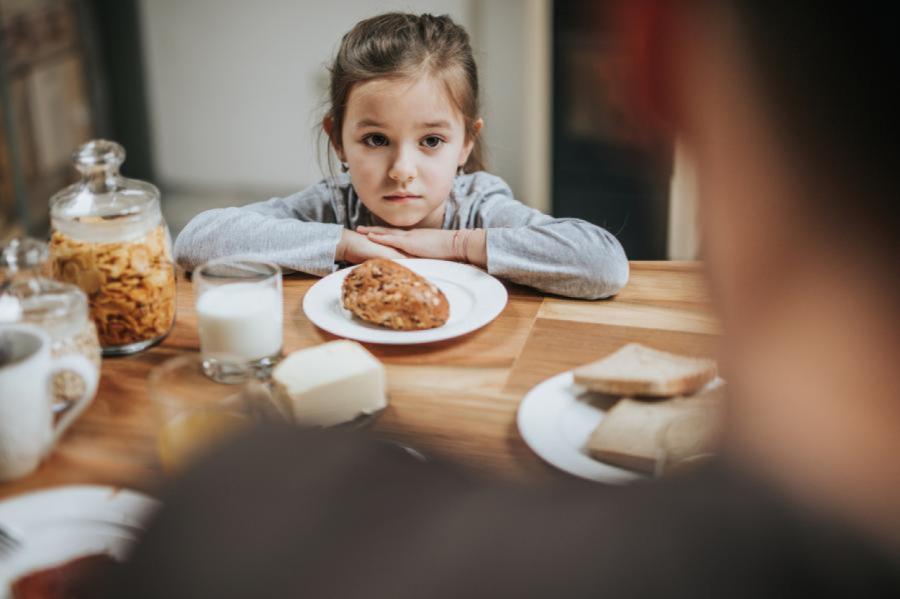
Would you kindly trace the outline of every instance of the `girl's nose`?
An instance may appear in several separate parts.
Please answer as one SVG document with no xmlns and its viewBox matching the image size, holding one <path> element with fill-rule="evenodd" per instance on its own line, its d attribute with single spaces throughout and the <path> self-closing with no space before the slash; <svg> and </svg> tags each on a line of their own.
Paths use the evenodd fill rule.
<svg viewBox="0 0 900 599">
<path fill-rule="evenodd" d="M 414 163 L 407 152 L 400 151 L 397 155 L 388 173 L 390 178 L 395 181 L 402 183 L 408 183 L 414 180 L 418 174 Z"/>
</svg>

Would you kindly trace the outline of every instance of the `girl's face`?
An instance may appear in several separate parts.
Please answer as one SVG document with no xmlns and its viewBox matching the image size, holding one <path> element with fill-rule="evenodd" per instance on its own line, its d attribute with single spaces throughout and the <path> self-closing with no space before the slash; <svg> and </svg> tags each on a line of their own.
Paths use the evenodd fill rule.
<svg viewBox="0 0 900 599">
<path fill-rule="evenodd" d="M 350 92 L 340 139 L 339 158 L 348 163 L 352 183 L 363 204 L 376 216 L 391 226 L 407 228 L 425 227 L 442 228 L 445 202 L 449 196 L 457 168 L 466 162 L 474 142 L 466 139 L 463 117 L 451 103 L 443 83 L 431 77 L 414 79 L 377 79 L 357 85 Z"/>
</svg>

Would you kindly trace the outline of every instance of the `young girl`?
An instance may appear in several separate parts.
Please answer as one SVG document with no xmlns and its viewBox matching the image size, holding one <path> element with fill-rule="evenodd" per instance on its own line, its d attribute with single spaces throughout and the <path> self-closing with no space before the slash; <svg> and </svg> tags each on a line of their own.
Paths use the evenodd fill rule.
<svg viewBox="0 0 900 599">
<path fill-rule="evenodd" d="M 344 171 L 293 195 L 241 207 L 211 210 L 195 216 L 176 239 L 176 262 L 188 270 L 212 258 L 233 255 L 269 260 L 289 269 L 321 276 L 334 271 L 341 262 L 358 263 L 374 257 L 392 258 L 417 257 L 464 261 L 487 269 L 490 274 L 549 293 L 592 299 L 615 295 L 628 279 L 628 264 L 622 248 L 613 235 L 599 227 L 578 219 L 554 219 L 518 202 L 502 179 L 483 171 L 479 134 L 484 122 L 478 117 L 477 72 L 467 32 L 446 16 L 391 13 L 364 20 L 344 36 L 331 69 L 330 108 L 322 124 Z"/>
</svg>

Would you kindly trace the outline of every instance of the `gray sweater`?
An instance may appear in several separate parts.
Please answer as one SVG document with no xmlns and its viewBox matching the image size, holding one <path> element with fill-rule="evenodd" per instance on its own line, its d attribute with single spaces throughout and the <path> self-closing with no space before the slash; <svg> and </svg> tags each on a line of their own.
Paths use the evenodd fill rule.
<svg viewBox="0 0 900 599">
<path fill-rule="evenodd" d="M 571 297 L 593 299 L 608 297 L 618 292 L 628 281 L 629 267 L 622 247 L 614 236 L 602 228 L 579 219 L 550 217 L 519 202 L 503 180 L 484 171 L 457 176 L 445 210 L 443 229 L 486 229 L 488 273 L 542 291 Z M 286 269 L 323 276 L 337 269 L 334 258 L 343 228 L 355 230 L 357 226 L 386 226 L 362 204 L 346 173 L 322 181 L 288 197 L 272 199 L 238 208 L 215 209 L 203 212 L 192 219 L 176 239 L 174 250 L 177 263 L 188 271 L 213 258 L 237 255 L 273 262 Z"/>
</svg>

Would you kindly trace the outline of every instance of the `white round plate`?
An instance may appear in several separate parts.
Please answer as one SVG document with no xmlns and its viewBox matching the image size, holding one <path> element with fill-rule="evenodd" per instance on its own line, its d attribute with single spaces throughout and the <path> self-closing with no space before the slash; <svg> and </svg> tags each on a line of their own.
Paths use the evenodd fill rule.
<svg viewBox="0 0 900 599">
<path fill-rule="evenodd" d="M 343 308 L 341 300 L 341 286 L 344 279 L 355 266 L 342 269 L 323 278 L 308 290 L 303 300 L 303 309 L 308 318 L 317 326 L 337 336 L 369 343 L 398 345 L 428 343 L 452 338 L 469 333 L 489 323 L 501 313 L 506 304 L 508 296 L 506 289 L 497 279 L 483 271 L 470 265 L 447 261 L 426 259 L 401 259 L 396 261 L 436 284 L 447 298 L 450 310 L 449 319 L 443 326 L 432 329 L 416 331 L 395 331 L 369 323 L 357 318 Z"/>
<path fill-rule="evenodd" d="M 64 486 L 14 497 L 0 502 L 0 525 L 22 543 L 19 547 L 7 553 L 0 553 L 0 597 L 7 598 L 10 592 L 10 585 L 20 577 L 33 571 L 61 564 L 83 555 L 103 552 L 124 560 L 131 545 L 138 537 L 147 519 L 159 506 L 158 501 L 133 491 L 102 486 Z"/>
<path fill-rule="evenodd" d="M 517 422 L 520 433 L 528 446 L 539 456 L 550 464 L 566 472 L 585 479 L 614 484 L 619 484 L 646 478 L 645 474 L 601 462 L 590 457 L 585 446 L 591 434 L 605 415 L 604 400 L 611 406 L 615 398 L 595 394 L 576 384 L 571 370 L 547 379 L 530 390 L 519 404 Z M 709 383 L 708 389 L 723 383 L 722 379 L 718 378 Z"/>
<path fill-rule="evenodd" d="M 574 383 L 573 373 L 569 371 L 555 376 L 537 385 L 528 392 L 519 405 L 517 420 L 520 433 L 531 449 L 550 464 L 573 475 L 592 480 L 610 483 L 623 483 L 642 478 L 642 474 L 600 462 L 590 457 L 584 447 L 592 432 L 603 418 L 604 411 L 589 401 L 591 394 L 584 388 Z"/>
</svg>

